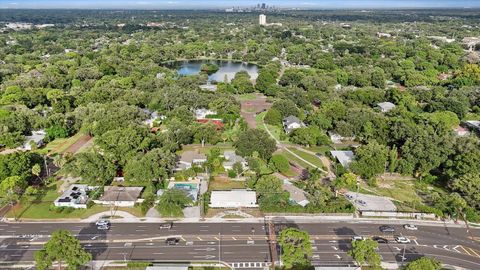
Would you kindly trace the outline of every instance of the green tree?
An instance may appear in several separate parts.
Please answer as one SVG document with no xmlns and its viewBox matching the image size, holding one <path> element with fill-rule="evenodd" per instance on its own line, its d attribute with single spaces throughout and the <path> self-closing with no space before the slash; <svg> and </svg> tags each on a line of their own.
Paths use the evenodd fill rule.
<svg viewBox="0 0 480 270">
<path fill-rule="evenodd" d="M 116 172 L 116 168 L 114 164 L 106 160 L 103 155 L 96 152 L 84 152 L 76 155 L 70 162 L 66 164 L 66 171 L 76 176 L 80 177 L 91 184 L 99 185 L 103 185 L 112 180 Z"/>
<path fill-rule="evenodd" d="M 62 269 L 62 265 L 63 263 L 67 264 L 67 268 L 71 270 L 75 270 L 92 259 L 92 255 L 81 246 L 80 241 L 76 238 L 67 230 L 58 230 L 53 232 L 50 239 L 45 244 L 42 250 L 37 251 L 34 255 L 37 269 L 42 270 L 47 270 L 52 266 L 54 262 L 58 262 L 58 269 Z"/>
<path fill-rule="evenodd" d="M 336 188 L 346 188 L 351 190 L 355 189 L 355 188 L 357 184 L 357 175 L 353 174 L 355 173 L 348 172 L 339 177 L 338 177 L 334 180 L 334 184 Z"/>
<path fill-rule="evenodd" d="M 265 115 L 264 120 L 265 123 L 271 125 L 281 125 L 282 123 L 282 116 L 280 112 L 276 109 L 272 108 L 270 109 L 269 109 Z"/>
<path fill-rule="evenodd" d="M 441 269 L 441 263 L 434 258 L 424 257 L 420 258 L 410 262 L 406 265 L 405 270 L 437 270 Z"/>
<path fill-rule="evenodd" d="M 17 176 L 11 176 L 6 178 L 1 182 L 0 183 L 0 196 L 4 198 L 8 201 L 10 202 L 14 202 L 18 200 L 23 193 L 28 184 L 26 180 L 24 178 Z"/>
<path fill-rule="evenodd" d="M 169 189 L 164 192 L 161 196 L 159 200 L 158 209 L 162 217 L 182 217 L 183 213 L 182 211 L 184 208 L 192 203 L 192 199 L 188 197 L 186 192 L 183 190 L 173 189 Z"/>
<path fill-rule="evenodd" d="M 288 228 L 281 231 L 279 237 L 279 244 L 281 248 L 281 259 L 286 269 L 300 269 L 305 268 L 310 266 L 310 260 L 309 258 L 312 254 L 312 247 L 310 242 L 310 238 L 308 232 L 299 230 L 294 228 Z"/>
<path fill-rule="evenodd" d="M 469 173 L 464 175 L 463 175 L 454 179 L 450 181 L 449 185 L 452 190 L 459 192 L 469 205 L 476 208 L 480 210 L 480 173 Z"/>
<path fill-rule="evenodd" d="M 275 155 L 273 155 L 270 160 L 270 161 L 275 169 L 279 171 L 281 173 L 285 173 L 289 171 L 290 167 L 288 159 L 284 156 L 279 154 Z"/>
<path fill-rule="evenodd" d="M 352 241 L 352 249 L 348 253 L 359 265 L 366 266 L 370 266 L 376 269 L 380 269 L 381 258 L 379 254 L 378 254 L 376 250 L 378 247 L 378 243 L 370 239 L 364 240 L 358 240 Z"/>
<path fill-rule="evenodd" d="M 356 155 L 356 160 L 352 163 L 350 167 L 352 171 L 366 179 L 369 179 L 384 172 L 387 160 L 388 150 L 386 146 L 378 144 L 376 141 L 371 141 L 371 142 L 358 148 L 355 153 Z"/>
<path fill-rule="evenodd" d="M 124 169 L 125 176 L 125 180 L 130 181 L 155 181 L 166 180 L 175 165 L 176 159 L 175 155 L 171 152 L 165 151 L 159 148 L 156 148 L 144 154 L 140 154 L 133 158 L 128 161 Z"/>
<path fill-rule="evenodd" d="M 259 155 L 262 159 L 267 160 L 271 157 L 272 153 L 277 149 L 275 141 L 268 135 L 266 131 L 258 129 L 249 129 L 239 134 L 238 140 L 235 143 L 236 150 L 238 154 L 245 157 L 252 156 L 254 152 L 258 152 Z"/>
</svg>

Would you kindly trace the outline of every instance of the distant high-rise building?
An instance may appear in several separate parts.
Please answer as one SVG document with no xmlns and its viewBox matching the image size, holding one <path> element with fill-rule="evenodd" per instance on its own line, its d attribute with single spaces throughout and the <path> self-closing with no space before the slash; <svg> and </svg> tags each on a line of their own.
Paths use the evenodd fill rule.
<svg viewBox="0 0 480 270">
<path fill-rule="evenodd" d="M 261 8 L 264 9 L 266 8 L 266 4 L 264 3 L 263 2 Z"/>
<path fill-rule="evenodd" d="M 261 25 L 265 25 L 267 24 L 266 19 L 266 15 L 262 14 L 260 14 L 259 17 L 259 24 Z"/>
</svg>

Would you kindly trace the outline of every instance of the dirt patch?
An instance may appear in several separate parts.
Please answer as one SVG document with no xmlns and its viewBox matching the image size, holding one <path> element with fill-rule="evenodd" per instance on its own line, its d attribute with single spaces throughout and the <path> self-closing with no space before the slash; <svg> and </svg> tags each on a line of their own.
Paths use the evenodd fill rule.
<svg viewBox="0 0 480 270">
<path fill-rule="evenodd" d="M 83 135 L 74 143 L 63 152 L 64 153 L 70 153 L 74 154 L 76 153 L 82 148 L 92 142 L 92 138 L 90 135 L 84 134 L 86 135 Z"/>
<path fill-rule="evenodd" d="M 260 113 L 269 109 L 272 105 L 271 103 L 267 102 L 267 97 L 261 94 L 257 93 L 255 93 L 255 99 L 249 100 L 240 100 L 241 106 L 241 113 L 242 117 L 246 120 L 247 123 L 250 128 L 256 128 L 256 121 L 255 119 L 256 115 Z"/>
</svg>

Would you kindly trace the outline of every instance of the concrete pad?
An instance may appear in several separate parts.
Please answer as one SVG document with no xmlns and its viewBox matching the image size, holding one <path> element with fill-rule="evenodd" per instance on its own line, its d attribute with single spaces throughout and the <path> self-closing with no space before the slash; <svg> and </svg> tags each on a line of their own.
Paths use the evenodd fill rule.
<svg viewBox="0 0 480 270">
<path fill-rule="evenodd" d="M 397 210 L 396 206 L 395 206 L 391 200 L 391 198 L 373 195 L 370 195 L 353 192 L 346 192 L 347 196 L 351 196 L 350 198 L 348 197 L 346 198 L 360 211 L 390 211 L 392 212 Z M 360 204 L 361 200 L 366 203 L 364 205 Z"/>
</svg>

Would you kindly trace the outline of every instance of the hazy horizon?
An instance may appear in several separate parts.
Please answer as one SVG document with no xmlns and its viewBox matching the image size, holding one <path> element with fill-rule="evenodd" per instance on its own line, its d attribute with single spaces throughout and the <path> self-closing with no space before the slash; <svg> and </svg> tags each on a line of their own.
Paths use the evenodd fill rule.
<svg viewBox="0 0 480 270">
<path fill-rule="evenodd" d="M 194 0 L 126 0 L 106 1 L 84 0 L 73 1 L 49 0 L 0 0 L 0 8 L 3 9 L 216 9 L 232 7 L 251 7 L 261 3 L 280 8 L 321 9 L 374 9 L 425 8 L 476 8 L 480 7 L 480 1 L 466 0 L 405 0 L 401 1 L 387 0 L 347 0 L 343 1 L 327 0 L 293 1 L 284 0 L 266 1 L 241 0 L 237 1 L 220 0 L 216 1 Z"/>
</svg>

